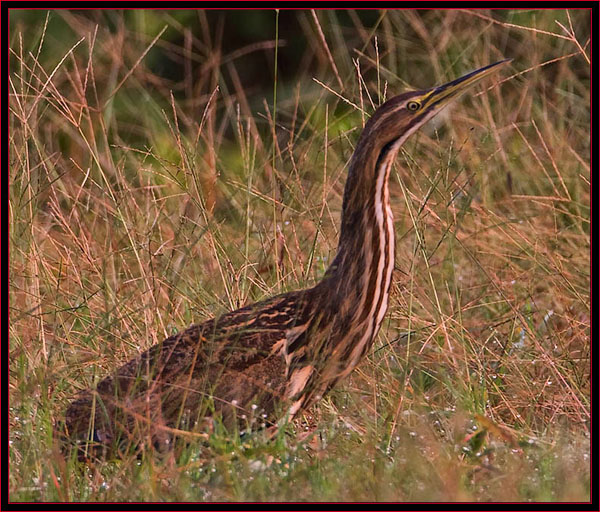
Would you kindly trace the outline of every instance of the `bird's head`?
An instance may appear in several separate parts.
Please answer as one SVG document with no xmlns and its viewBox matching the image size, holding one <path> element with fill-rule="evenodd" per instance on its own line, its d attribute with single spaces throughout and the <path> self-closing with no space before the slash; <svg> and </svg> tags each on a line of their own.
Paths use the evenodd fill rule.
<svg viewBox="0 0 600 512">
<path fill-rule="evenodd" d="M 362 139 L 378 140 L 382 147 L 391 146 L 395 149 L 399 148 L 408 137 L 436 115 L 451 102 L 470 88 L 478 81 L 487 76 L 512 59 L 506 59 L 478 69 L 445 84 L 429 89 L 407 92 L 394 97 L 387 101 L 378 108 L 365 127 Z"/>
</svg>

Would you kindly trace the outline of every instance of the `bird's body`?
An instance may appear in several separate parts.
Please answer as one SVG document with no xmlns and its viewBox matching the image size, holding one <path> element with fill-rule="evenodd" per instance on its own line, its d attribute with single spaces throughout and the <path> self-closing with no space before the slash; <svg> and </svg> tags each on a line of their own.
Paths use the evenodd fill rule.
<svg viewBox="0 0 600 512">
<path fill-rule="evenodd" d="M 406 93 L 391 99 L 379 107 L 365 126 L 351 160 L 344 195 L 340 238 L 336 257 L 322 280 L 312 288 L 282 294 L 191 327 L 155 345 L 100 382 L 95 389 L 82 392 L 66 411 L 66 433 L 71 438 L 106 447 L 118 440 L 131 442 L 150 437 L 155 444 L 168 441 L 173 433 L 204 428 L 206 419 L 220 417 L 225 425 L 245 427 L 255 421 L 274 424 L 281 419 L 291 419 L 300 411 L 312 405 L 355 368 L 369 350 L 386 314 L 395 256 L 393 220 L 389 199 L 388 181 L 393 160 L 404 141 L 448 102 L 498 64 L 497 62 L 438 88 Z"/>
</svg>

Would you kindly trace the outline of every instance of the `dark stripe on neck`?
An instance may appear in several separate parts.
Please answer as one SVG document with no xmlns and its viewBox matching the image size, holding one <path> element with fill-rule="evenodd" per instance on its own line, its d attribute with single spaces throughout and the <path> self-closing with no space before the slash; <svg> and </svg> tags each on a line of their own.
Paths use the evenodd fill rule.
<svg viewBox="0 0 600 512">
<path fill-rule="evenodd" d="M 360 322 L 365 321 L 369 316 L 375 293 L 375 289 L 377 281 L 379 262 L 381 257 L 380 250 L 380 231 L 375 221 L 371 246 L 372 250 L 371 269 L 365 269 L 369 274 L 369 280 L 364 304 L 364 308 L 359 319 Z"/>
</svg>

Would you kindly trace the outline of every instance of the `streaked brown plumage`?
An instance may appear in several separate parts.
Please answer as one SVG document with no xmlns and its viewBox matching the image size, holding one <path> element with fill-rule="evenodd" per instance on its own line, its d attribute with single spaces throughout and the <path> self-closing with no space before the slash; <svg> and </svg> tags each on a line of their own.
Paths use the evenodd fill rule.
<svg viewBox="0 0 600 512">
<path fill-rule="evenodd" d="M 245 428 L 254 421 L 273 424 L 293 417 L 320 399 L 341 379 L 350 373 L 370 349 L 386 312 L 394 262 L 394 241 L 393 220 L 389 200 L 388 180 L 392 162 L 405 139 L 436 114 L 451 100 L 506 60 L 480 69 L 442 86 L 427 90 L 410 92 L 394 97 L 379 107 L 365 126 L 352 157 L 344 195 L 340 238 L 336 257 L 321 282 L 312 288 L 279 295 L 191 327 L 157 344 L 100 382 L 96 389 L 83 391 L 67 408 L 63 435 L 89 448 L 93 445 L 115 449 L 127 443 L 136 446 L 148 438 L 159 447 L 169 443 L 173 434 L 205 429 L 208 420 L 220 417 L 226 426 Z"/>
</svg>

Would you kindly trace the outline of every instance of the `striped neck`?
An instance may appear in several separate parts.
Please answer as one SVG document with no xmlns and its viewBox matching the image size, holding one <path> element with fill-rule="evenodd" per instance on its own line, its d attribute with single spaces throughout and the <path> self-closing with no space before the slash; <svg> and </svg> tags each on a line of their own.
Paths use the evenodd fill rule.
<svg viewBox="0 0 600 512">
<path fill-rule="evenodd" d="M 284 353 L 290 380 L 285 395 L 294 402 L 289 411 L 292 416 L 299 410 L 319 399 L 340 379 L 348 375 L 368 352 L 387 312 L 390 287 L 395 257 L 395 246 L 392 211 L 390 207 L 388 181 L 393 160 L 408 134 L 386 144 L 379 142 L 384 138 L 372 136 L 372 130 L 378 119 L 374 115 L 367 124 L 359 140 L 351 161 L 344 194 L 340 239 L 336 256 L 321 282 L 311 289 L 308 304 L 311 310 L 310 319 L 289 333 Z M 313 338 L 312 345 L 306 345 L 306 335 Z M 300 393 L 304 388 L 309 390 L 301 397 Z"/>
<path fill-rule="evenodd" d="M 351 162 L 344 195 L 341 231 L 337 254 L 326 274 L 327 287 L 336 293 L 336 299 L 333 303 L 342 324 L 352 326 L 352 332 L 347 336 L 351 352 L 348 359 L 348 373 L 369 349 L 387 310 L 390 285 L 394 266 L 395 246 L 392 211 L 390 207 L 388 182 L 392 162 L 400 146 L 401 140 L 381 147 L 376 146 L 365 137 L 361 137 Z"/>
</svg>

